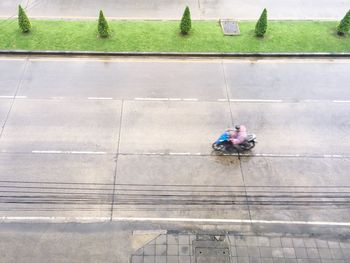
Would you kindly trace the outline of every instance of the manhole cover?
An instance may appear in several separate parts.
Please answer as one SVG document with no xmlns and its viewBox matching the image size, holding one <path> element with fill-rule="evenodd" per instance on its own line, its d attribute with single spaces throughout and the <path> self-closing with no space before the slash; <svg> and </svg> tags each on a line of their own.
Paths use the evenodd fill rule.
<svg viewBox="0 0 350 263">
<path fill-rule="evenodd" d="M 224 35 L 240 35 L 240 31 L 239 29 L 238 22 L 233 20 L 226 19 L 224 20 L 220 20 L 220 24 Z"/>
<path fill-rule="evenodd" d="M 230 263 L 229 253 L 229 249 L 227 248 L 203 247 L 205 248 L 197 247 L 195 249 L 195 253 L 196 263 Z"/>
</svg>

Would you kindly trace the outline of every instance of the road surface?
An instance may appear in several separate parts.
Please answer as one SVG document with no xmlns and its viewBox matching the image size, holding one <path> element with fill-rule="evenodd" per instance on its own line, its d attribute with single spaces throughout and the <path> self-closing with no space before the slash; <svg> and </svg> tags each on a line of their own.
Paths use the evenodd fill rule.
<svg viewBox="0 0 350 263">
<path fill-rule="evenodd" d="M 0 167 L 1 181 L 0 216 L 7 220 L 36 219 L 64 221 L 142 219 L 205 221 L 259 222 L 273 220 L 294 224 L 305 222 L 330 224 L 350 222 L 348 170 L 350 166 L 350 92 L 346 85 L 350 80 L 348 72 L 350 60 L 304 59 L 300 60 L 268 59 L 188 59 L 184 60 L 147 58 L 141 59 L 95 58 L 15 58 L 1 57 L 0 62 L 0 121 L 2 127 L 0 141 Z M 258 144 L 252 151 L 240 156 L 221 156 L 211 151 L 211 144 L 222 131 L 234 123 L 246 124 L 248 130 L 257 134 Z"/>
</svg>

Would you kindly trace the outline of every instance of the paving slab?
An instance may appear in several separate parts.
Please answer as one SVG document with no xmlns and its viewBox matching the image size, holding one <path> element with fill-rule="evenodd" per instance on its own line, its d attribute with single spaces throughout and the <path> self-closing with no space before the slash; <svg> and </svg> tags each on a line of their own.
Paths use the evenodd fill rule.
<svg viewBox="0 0 350 263">
<path fill-rule="evenodd" d="M 118 139 L 121 108 L 121 101 L 92 101 L 84 100 L 80 101 L 60 100 L 16 100 L 11 112 L 0 143 L 0 149 L 9 152 L 55 151 L 73 151 L 116 152 Z"/>
<path fill-rule="evenodd" d="M 227 103 L 211 102 L 164 102 L 160 101 L 154 102 L 141 102 L 127 101 L 124 105 L 122 126 L 121 133 L 121 140 L 120 153 L 169 153 L 173 152 L 182 153 L 186 152 L 195 153 L 212 153 L 211 144 L 215 141 L 222 131 L 231 125 L 229 109 Z"/>
<path fill-rule="evenodd" d="M 245 180 L 251 214 L 254 219 L 263 220 L 315 221 L 346 222 L 350 220 L 348 203 L 349 199 L 348 192 L 350 188 L 347 177 L 347 171 L 350 163 L 349 159 L 300 158 L 267 158 L 260 157 L 256 158 L 242 158 L 242 169 Z"/>
<path fill-rule="evenodd" d="M 0 172 L 1 176 L 0 187 L 0 191 L 2 196 L 0 204 L 0 216 L 31 216 L 36 217 L 40 216 L 59 217 L 76 217 L 89 216 L 106 217 L 110 216 L 111 203 L 112 198 L 115 166 L 115 156 L 109 155 L 80 155 L 52 154 L 8 154 L 2 153 L 0 156 Z"/>
<path fill-rule="evenodd" d="M 344 83 L 350 82 L 350 77 L 348 73 L 349 64 L 345 61 L 337 61 L 323 60 L 318 63 L 314 61 L 303 60 L 298 61 L 288 60 L 266 61 L 262 60 L 260 61 L 242 61 L 242 63 L 237 63 L 237 61 L 232 61 L 224 62 L 224 66 L 231 99 L 272 99 L 298 101 L 305 99 L 328 100 L 345 100 L 350 99 L 350 91 L 344 88 Z"/>
<path fill-rule="evenodd" d="M 256 153 L 287 154 L 307 154 L 311 155 L 334 154 L 350 154 L 350 146 L 348 138 L 350 129 L 349 114 L 349 108 L 346 104 L 326 103 L 231 103 L 231 108 L 235 122 L 245 124 L 250 132 L 257 134 L 258 145 L 251 152 Z"/>
<path fill-rule="evenodd" d="M 62 97 L 111 97 L 117 99 L 133 99 L 137 97 L 160 98 L 195 98 L 203 100 L 216 100 L 220 98 L 226 98 L 226 90 L 221 63 L 219 61 L 214 63 L 192 62 L 186 63 L 182 62 L 150 61 L 112 61 L 100 59 L 102 60 L 72 60 L 68 63 L 64 60 L 53 61 L 31 60 L 28 63 L 28 69 L 23 79 L 23 84 L 19 94 L 33 98 Z"/>
<path fill-rule="evenodd" d="M 113 217 L 127 216 L 136 217 L 153 217 L 226 218 L 247 218 L 247 211 L 245 205 L 244 190 L 238 158 L 230 156 L 159 156 L 119 155 L 118 160 L 116 187 L 116 200 Z"/>
<path fill-rule="evenodd" d="M 0 70 L 1 74 L 0 83 L 0 96 L 14 96 L 18 87 L 21 76 L 22 76 L 25 64 L 25 60 L 10 60 L 4 59 L 6 60 L 0 60 Z"/>
</svg>

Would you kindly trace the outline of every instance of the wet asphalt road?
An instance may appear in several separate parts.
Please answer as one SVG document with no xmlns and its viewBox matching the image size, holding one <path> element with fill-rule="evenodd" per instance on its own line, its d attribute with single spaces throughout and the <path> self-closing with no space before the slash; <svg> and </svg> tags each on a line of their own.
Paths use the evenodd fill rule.
<svg viewBox="0 0 350 263">
<path fill-rule="evenodd" d="M 350 60 L 343 59 L 335 60 L 244 60 L 238 59 L 212 60 L 143 59 L 13 58 L 1 57 L 0 62 L 0 121 L 2 127 L 0 141 L 0 217 L 61 217 L 79 221 L 80 217 L 107 219 L 120 217 L 193 218 L 261 220 L 350 222 L 348 170 L 350 166 L 350 92 L 348 88 Z M 254 150 L 242 156 L 219 156 L 211 151 L 211 144 L 223 130 L 233 123 L 245 123 L 250 131 L 256 133 L 259 142 Z"/>
<path fill-rule="evenodd" d="M 286 0 L 282 1 L 272 0 L 257 1 L 257 0 L 240 1 L 220 0 L 183 0 L 173 1 L 169 0 L 163 1 L 156 0 L 148 1 L 137 0 L 133 1 L 123 0 L 107 0 L 99 1 L 98 6 L 94 0 L 75 1 L 67 0 L 2 0 L 0 3 L 0 16 L 5 17 L 9 17 L 17 14 L 18 3 L 27 8 L 28 14 L 32 17 L 53 18 L 51 17 L 68 18 L 96 18 L 99 10 L 102 9 L 107 17 L 121 19 L 179 19 L 181 16 L 186 5 L 190 7 L 193 19 L 222 19 L 226 18 L 245 19 L 257 19 L 264 8 L 268 8 L 270 19 L 327 19 L 338 20 L 342 18 L 348 9 L 350 4 L 350 0 L 335 0 L 331 1 L 325 0 L 310 0 L 306 1 L 300 0 Z"/>
</svg>

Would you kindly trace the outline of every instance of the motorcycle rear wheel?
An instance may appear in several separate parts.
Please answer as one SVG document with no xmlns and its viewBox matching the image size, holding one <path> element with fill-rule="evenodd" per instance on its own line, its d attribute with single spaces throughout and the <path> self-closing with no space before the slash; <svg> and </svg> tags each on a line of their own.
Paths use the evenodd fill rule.
<svg viewBox="0 0 350 263">
<path fill-rule="evenodd" d="M 249 147 L 242 147 L 243 150 L 250 150 L 255 147 L 255 141 L 250 141 L 249 144 L 250 144 Z"/>
<path fill-rule="evenodd" d="M 250 142 L 252 146 L 249 148 L 251 149 L 255 147 L 255 141 L 252 141 Z"/>
</svg>

